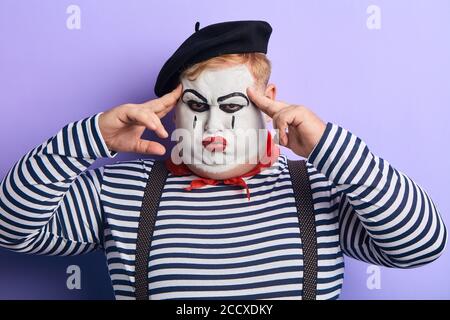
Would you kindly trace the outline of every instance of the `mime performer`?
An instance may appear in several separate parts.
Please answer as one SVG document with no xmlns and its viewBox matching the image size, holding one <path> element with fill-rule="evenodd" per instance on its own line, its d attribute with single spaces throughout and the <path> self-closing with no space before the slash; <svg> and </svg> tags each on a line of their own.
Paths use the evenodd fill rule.
<svg viewBox="0 0 450 320">
<path fill-rule="evenodd" d="M 0 245 L 14 251 L 32 254 L 66 256 L 102 250 L 105 254 L 116 299 L 338 299 L 343 282 L 344 255 L 373 264 L 396 268 L 412 268 L 425 265 L 435 260 L 443 253 L 448 233 L 439 212 L 427 192 L 406 175 L 372 152 L 359 137 L 333 122 L 323 121 L 306 106 L 276 101 L 276 85 L 269 83 L 271 65 L 266 55 L 272 27 L 265 21 L 229 21 L 202 27 L 197 25 L 194 32 L 165 63 L 158 76 L 155 87 L 157 98 L 140 104 L 127 103 L 66 125 L 52 137 L 27 153 L 9 170 L 0 185 Z M 161 121 L 173 108 L 176 128 L 171 137 L 183 137 L 170 153 L 161 144 L 141 138 L 144 130 L 154 131 L 159 138 L 170 138 Z M 98 158 L 114 158 L 119 152 L 136 152 L 150 156 L 134 160 L 121 161 L 94 169 L 88 169 Z M 293 160 L 280 153 L 279 145 L 286 147 L 305 160 Z M 272 135 L 266 127 L 265 117 L 271 119 L 278 133 Z M 166 161 L 156 161 L 151 155 L 164 155 Z"/>
</svg>

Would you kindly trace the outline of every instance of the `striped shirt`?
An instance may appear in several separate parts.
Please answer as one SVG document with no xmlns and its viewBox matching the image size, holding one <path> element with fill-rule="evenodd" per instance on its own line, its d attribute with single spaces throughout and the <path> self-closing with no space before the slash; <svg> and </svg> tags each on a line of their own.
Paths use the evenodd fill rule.
<svg viewBox="0 0 450 320">
<path fill-rule="evenodd" d="M 183 190 L 195 176 L 168 176 L 162 195 L 154 231 L 149 264 L 149 299 L 302 299 L 303 259 L 298 218 L 286 156 L 281 154 L 275 164 L 252 177 L 244 178 L 251 191 L 251 201 L 247 200 L 245 191 L 237 186 L 219 184 L 189 191 Z M 100 249 L 104 251 L 116 299 L 134 299 L 134 266 L 138 223 L 145 185 L 154 160 L 144 159 L 121 161 L 94 169 L 87 169 L 95 160 L 102 157 L 114 158 L 117 153 L 108 149 L 100 133 L 98 122 L 99 114 L 68 124 L 55 135 L 23 156 L 9 171 L 0 184 L 0 246 L 19 252 L 48 255 L 77 255 Z M 440 215 L 433 202 L 424 190 L 407 176 L 394 168 L 385 160 L 374 155 L 360 138 L 339 126 L 329 122 L 321 139 L 308 158 L 307 168 L 313 196 L 318 253 L 317 299 L 338 299 L 343 282 L 344 264 L 343 254 L 373 264 L 396 268 L 411 268 L 430 263 L 441 255 L 446 245 L 447 231 Z"/>
</svg>

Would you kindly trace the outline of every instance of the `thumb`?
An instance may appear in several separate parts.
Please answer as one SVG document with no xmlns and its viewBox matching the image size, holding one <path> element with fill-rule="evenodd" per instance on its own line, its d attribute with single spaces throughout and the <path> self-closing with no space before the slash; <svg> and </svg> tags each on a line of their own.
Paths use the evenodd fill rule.
<svg viewBox="0 0 450 320">
<path fill-rule="evenodd" d="M 137 153 L 147 154 L 158 155 L 164 155 L 166 151 L 165 147 L 159 143 L 157 142 L 152 141 L 143 139 L 139 139 L 137 142 L 135 147 L 133 151 Z"/>
</svg>

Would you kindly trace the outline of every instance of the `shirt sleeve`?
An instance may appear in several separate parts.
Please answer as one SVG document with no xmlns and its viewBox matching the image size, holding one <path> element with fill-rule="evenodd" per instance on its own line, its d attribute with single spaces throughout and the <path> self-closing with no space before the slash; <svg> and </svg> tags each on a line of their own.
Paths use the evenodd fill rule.
<svg viewBox="0 0 450 320">
<path fill-rule="evenodd" d="M 9 171 L 0 184 L 0 246 L 23 253 L 53 255 L 74 255 L 89 252 L 103 246 L 103 223 L 100 196 L 103 168 L 88 170 L 89 166 L 97 159 L 103 157 L 113 158 L 118 153 L 108 149 L 101 135 L 98 124 L 100 112 L 93 116 L 66 125 L 55 135 L 23 156 Z"/>
<path fill-rule="evenodd" d="M 343 252 L 347 255 L 362 261 L 394 268 L 409 268 L 424 265 L 438 258 L 445 249 L 447 238 L 447 230 L 439 213 L 431 198 L 421 187 L 405 174 L 397 170 L 385 160 L 373 154 L 362 140 L 350 132 L 335 124 L 327 123 L 325 132 L 307 159 L 314 167 L 328 178 L 336 187 L 337 192 L 341 193 L 339 209 L 340 242 Z"/>
</svg>

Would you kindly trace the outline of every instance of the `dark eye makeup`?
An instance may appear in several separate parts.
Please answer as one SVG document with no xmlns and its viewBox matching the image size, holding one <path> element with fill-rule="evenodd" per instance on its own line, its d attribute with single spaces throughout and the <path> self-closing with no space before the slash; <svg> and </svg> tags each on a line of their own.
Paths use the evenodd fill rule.
<svg viewBox="0 0 450 320">
<path fill-rule="evenodd" d="M 244 107 L 249 105 L 249 101 L 248 99 L 243 93 L 239 92 L 234 92 L 227 95 L 218 98 L 219 106 L 219 108 L 223 111 L 228 113 L 232 113 L 236 112 L 240 110 Z M 240 100 L 245 99 L 245 104 L 233 103 L 228 103 L 224 102 L 225 100 L 232 99 L 232 98 Z"/>
<path fill-rule="evenodd" d="M 249 105 L 249 101 L 247 97 L 242 93 L 238 92 L 234 92 L 225 96 L 219 97 L 218 100 L 219 104 L 219 108 L 223 111 L 227 113 L 232 113 L 236 112 L 240 110 L 244 107 Z M 195 112 L 202 112 L 210 110 L 210 106 L 207 102 L 207 99 L 195 90 L 191 89 L 188 89 L 184 91 L 182 99 L 185 104 L 187 104 L 190 109 Z M 235 97 L 241 97 L 245 99 L 246 104 L 230 103 L 225 103 L 223 101 Z M 186 101 L 184 97 L 186 93 L 190 93 L 197 97 Z M 202 101 L 193 100 L 197 98 Z"/>
<path fill-rule="evenodd" d="M 191 110 L 195 112 L 203 112 L 209 110 L 209 104 L 207 103 L 207 99 L 195 90 L 191 89 L 186 89 L 183 94 L 182 99 L 183 102 L 188 105 Z M 185 96 L 187 93 L 191 93 L 190 94 L 195 96 L 198 100 L 190 99 L 187 97 L 189 100 L 185 101 Z"/>
<path fill-rule="evenodd" d="M 206 103 L 193 100 L 190 100 L 186 102 L 186 103 L 192 111 L 199 112 L 203 112 L 209 110 L 210 106 Z"/>
<path fill-rule="evenodd" d="M 227 104 L 220 104 L 219 107 L 222 111 L 229 113 L 233 113 L 238 111 L 244 107 L 244 105 L 237 104 L 231 103 Z"/>
</svg>

